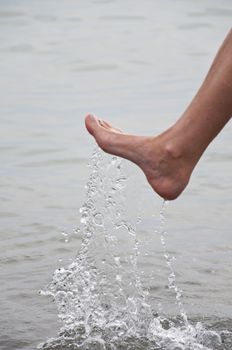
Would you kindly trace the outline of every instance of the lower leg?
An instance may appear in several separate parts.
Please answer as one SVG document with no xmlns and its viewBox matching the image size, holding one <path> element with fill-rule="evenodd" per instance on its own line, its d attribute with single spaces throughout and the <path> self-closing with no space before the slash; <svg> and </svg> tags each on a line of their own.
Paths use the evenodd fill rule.
<svg viewBox="0 0 232 350">
<path fill-rule="evenodd" d="M 195 154 L 199 158 L 210 143 L 217 135 L 229 120 L 232 115 L 232 31 L 231 29 L 225 40 L 217 54 L 209 71 L 202 85 L 194 98 L 179 120 L 175 123 L 175 130 L 182 134 L 182 142 L 185 143 L 184 139 L 189 140 L 188 150 Z"/>
</svg>

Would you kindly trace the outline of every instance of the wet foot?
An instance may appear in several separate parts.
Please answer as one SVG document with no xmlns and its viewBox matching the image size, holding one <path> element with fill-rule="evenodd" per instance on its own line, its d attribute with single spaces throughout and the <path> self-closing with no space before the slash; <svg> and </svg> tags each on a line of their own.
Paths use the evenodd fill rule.
<svg viewBox="0 0 232 350">
<path fill-rule="evenodd" d="M 153 190 L 165 199 L 172 200 L 178 197 L 187 185 L 193 169 L 196 163 L 195 160 L 185 156 L 185 151 L 174 141 L 179 139 L 172 128 L 168 130 L 156 137 L 151 137 L 137 136 L 124 134 L 121 130 L 114 128 L 106 122 L 98 119 L 92 115 L 87 115 L 85 121 L 87 130 L 95 139 L 100 148 L 104 151 L 111 154 L 125 158 L 135 163 L 141 168 Z"/>
</svg>

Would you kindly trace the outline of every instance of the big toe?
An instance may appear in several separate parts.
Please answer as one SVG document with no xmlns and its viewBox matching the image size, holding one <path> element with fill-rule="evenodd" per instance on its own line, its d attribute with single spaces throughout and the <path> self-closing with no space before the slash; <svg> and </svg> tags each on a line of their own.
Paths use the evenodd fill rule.
<svg viewBox="0 0 232 350">
<path fill-rule="evenodd" d="M 88 131 L 91 135 L 94 135 L 96 131 L 99 126 L 99 124 L 98 120 L 94 115 L 90 114 L 88 114 L 85 118 L 85 124 Z"/>
</svg>

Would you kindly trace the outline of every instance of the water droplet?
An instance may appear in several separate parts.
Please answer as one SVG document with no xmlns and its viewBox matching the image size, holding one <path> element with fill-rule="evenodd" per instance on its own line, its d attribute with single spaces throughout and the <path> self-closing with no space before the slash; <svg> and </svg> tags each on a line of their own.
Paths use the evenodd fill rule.
<svg viewBox="0 0 232 350">
<path fill-rule="evenodd" d="M 67 232 L 63 231 L 60 233 L 65 237 L 67 237 L 69 234 Z"/>
<path fill-rule="evenodd" d="M 115 262 L 119 267 L 120 265 L 120 256 L 115 256 L 114 258 Z"/>
<path fill-rule="evenodd" d="M 86 214 L 82 214 L 82 216 L 80 220 L 80 221 L 82 224 L 86 224 L 88 220 L 88 216 Z"/>
<path fill-rule="evenodd" d="M 117 161 L 117 157 L 115 156 L 113 156 L 111 162 L 112 165 L 115 165 Z"/>
<path fill-rule="evenodd" d="M 115 183 L 115 187 L 120 190 L 124 189 L 126 186 L 126 182 L 127 178 L 122 176 L 123 177 L 121 177 L 117 179 L 116 179 Z"/>
<path fill-rule="evenodd" d="M 90 231 L 88 231 L 85 233 L 85 237 L 88 239 L 91 238 L 92 234 Z"/>
<path fill-rule="evenodd" d="M 81 229 L 77 227 L 78 228 L 73 229 L 73 232 L 75 235 L 80 233 L 81 231 Z"/>
<path fill-rule="evenodd" d="M 116 280 L 119 282 L 123 281 L 122 280 L 122 276 L 117 274 L 116 276 Z"/>
<path fill-rule="evenodd" d="M 95 213 L 93 216 L 94 223 L 99 226 L 102 226 L 103 222 L 103 217 L 101 213 Z"/>
</svg>

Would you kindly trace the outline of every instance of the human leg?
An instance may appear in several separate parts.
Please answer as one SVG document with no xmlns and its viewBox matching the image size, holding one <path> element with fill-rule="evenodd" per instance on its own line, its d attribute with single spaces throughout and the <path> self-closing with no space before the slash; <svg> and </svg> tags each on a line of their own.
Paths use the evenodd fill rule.
<svg viewBox="0 0 232 350">
<path fill-rule="evenodd" d="M 105 152 L 126 158 L 138 165 L 143 171 L 153 189 L 162 197 L 166 199 L 174 199 L 178 197 L 187 185 L 193 170 L 200 158 L 202 154 L 210 143 L 217 135 L 232 116 L 232 31 L 230 31 L 217 54 L 211 67 L 202 85 L 194 98 L 186 110 L 177 122 L 171 127 L 160 135 L 153 137 L 144 137 L 124 134 L 118 129 L 114 128 L 106 122 L 99 120 L 95 117 L 90 115 L 86 116 L 86 126 L 89 132 L 94 136 L 97 143 Z"/>
</svg>

